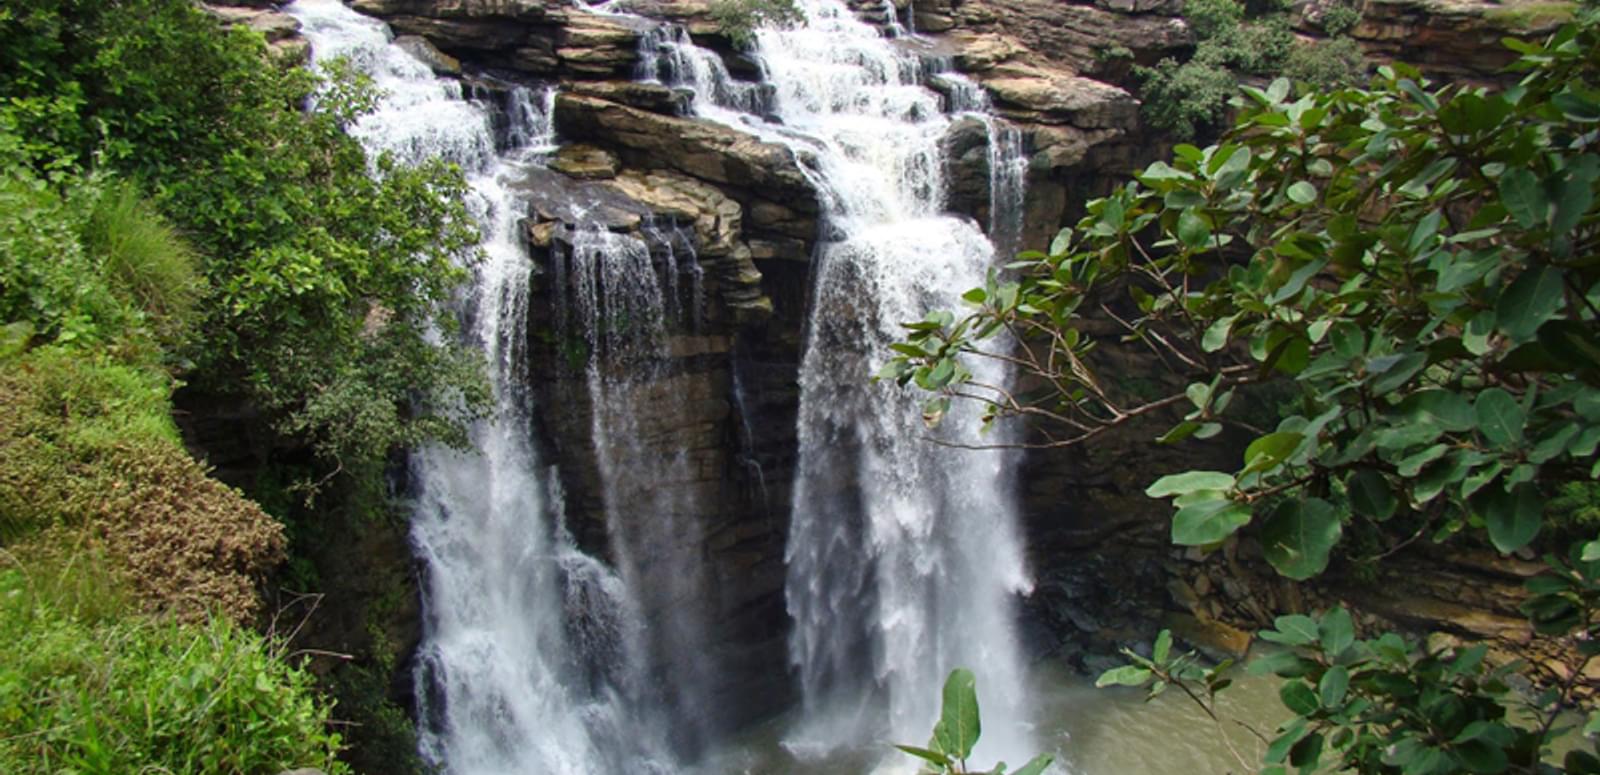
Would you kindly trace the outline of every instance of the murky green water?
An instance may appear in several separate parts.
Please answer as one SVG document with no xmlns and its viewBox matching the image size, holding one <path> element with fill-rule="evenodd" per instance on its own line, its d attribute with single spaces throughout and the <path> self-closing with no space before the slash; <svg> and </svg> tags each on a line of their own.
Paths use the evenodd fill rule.
<svg viewBox="0 0 1600 775">
<path fill-rule="evenodd" d="M 1051 772 L 1075 775 L 1220 775 L 1255 771 L 1240 764 L 1234 753 L 1257 763 L 1265 746 L 1234 720 L 1246 722 L 1267 734 L 1288 715 L 1277 698 L 1275 681 L 1239 674 L 1221 702 L 1225 721 L 1220 728 L 1176 689 L 1151 702 L 1144 702 L 1142 691 L 1094 689 L 1091 679 L 1058 669 L 1036 668 L 1031 676 L 1040 710 L 1034 736 L 1042 750 L 1056 751 L 1058 764 Z M 915 760 L 892 751 L 886 742 L 881 748 L 832 752 L 825 756 L 810 756 L 783 741 L 789 736 L 788 722 L 778 721 L 754 732 L 744 746 L 710 761 L 697 775 L 844 775 L 915 772 Z"/>
</svg>

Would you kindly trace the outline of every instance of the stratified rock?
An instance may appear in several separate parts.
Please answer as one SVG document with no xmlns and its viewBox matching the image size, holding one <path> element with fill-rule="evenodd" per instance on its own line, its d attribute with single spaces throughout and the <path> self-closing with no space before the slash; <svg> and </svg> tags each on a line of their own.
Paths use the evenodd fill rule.
<svg viewBox="0 0 1600 775">
<path fill-rule="evenodd" d="M 1529 0 L 1514 0 L 1505 3 L 1480 0 L 1368 0 L 1361 5 L 1362 19 L 1350 33 L 1361 45 L 1365 55 L 1381 60 L 1406 62 L 1434 75 L 1488 81 L 1503 77 L 1502 69 L 1516 59 L 1516 54 L 1499 43 L 1505 37 L 1538 38 L 1549 34 L 1571 17 L 1569 12 L 1551 12 L 1552 3 Z"/>
<path fill-rule="evenodd" d="M 593 97 L 667 115 L 682 115 L 687 113 L 692 93 L 686 90 L 673 88 L 657 83 L 630 81 L 588 81 L 578 80 L 564 84 L 564 90 L 570 93 Z"/>
<path fill-rule="evenodd" d="M 287 14 L 277 11 L 269 5 L 256 5 L 249 2 L 235 2 L 226 4 L 201 4 L 201 8 L 227 26 L 243 25 L 263 34 L 269 43 L 277 43 L 290 41 L 298 37 L 300 29 L 299 22 Z"/>
<path fill-rule="evenodd" d="M 591 146 L 578 144 L 562 146 L 548 163 L 549 167 L 569 177 L 581 180 L 597 180 L 614 178 L 618 174 L 620 162 L 614 153 Z"/>
<path fill-rule="evenodd" d="M 1071 73 L 1093 73 L 1101 66 L 1104 52 L 1115 47 L 1126 49 L 1141 61 L 1151 61 L 1193 45 L 1193 34 L 1182 21 L 1166 14 L 1174 13 L 1174 3 L 1145 0 L 1133 0 L 1134 14 L 1090 4 L 1033 0 L 968 0 L 954 9 L 956 24 L 966 31 L 999 33 L 1014 38 L 1041 59 L 1067 68 Z M 939 13 L 936 6 L 953 0 L 936 0 L 926 13 Z M 1127 3 L 1107 3 L 1113 7 Z M 918 2 L 919 12 L 925 3 Z"/>
<path fill-rule="evenodd" d="M 981 83 L 991 96 L 1000 115 L 1024 123 L 1061 124 L 1087 129 L 1133 129 L 1137 124 L 1138 104 L 1129 93 L 1117 87 L 1087 78 L 1023 66 L 1017 67 L 996 68 L 992 75 L 982 78 Z"/>
<path fill-rule="evenodd" d="M 791 151 L 787 147 L 763 142 L 750 135 L 704 120 L 665 116 L 592 97 L 563 93 L 556 99 L 555 122 L 561 136 L 578 138 L 619 149 L 630 166 L 652 169 L 672 169 L 708 182 L 732 186 L 764 200 L 784 203 L 791 209 L 812 214 L 818 212 L 814 192 Z"/>
</svg>

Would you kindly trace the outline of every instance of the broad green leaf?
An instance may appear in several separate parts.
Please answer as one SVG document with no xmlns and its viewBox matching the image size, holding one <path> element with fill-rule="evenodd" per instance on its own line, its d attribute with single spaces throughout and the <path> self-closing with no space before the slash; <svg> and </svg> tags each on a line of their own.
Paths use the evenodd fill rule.
<svg viewBox="0 0 1600 775">
<path fill-rule="evenodd" d="M 1404 385 L 1426 366 L 1428 356 L 1424 353 L 1416 352 L 1375 359 L 1369 362 L 1369 371 L 1378 370 L 1378 364 L 1382 364 L 1381 372 L 1371 383 L 1373 394 L 1384 395 L 1399 388 Z"/>
<path fill-rule="evenodd" d="M 1297 181 L 1288 188 L 1286 193 L 1289 199 L 1298 204 L 1307 204 L 1315 200 L 1317 195 L 1316 189 L 1311 183 L 1304 181 Z"/>
<path fill-rule="evenodd" d="M 1503 553 L 1513 552 L 1529 544 L 1540 530 L 1543 514 L 1543 507 L 1535 487 L 1530 484 L 1517 485 L 1511 493 L 1497 487 L 1486 490 L 1474 498 L 1473 504 L 1483 515 L 1490 539 L 1497 549 Z"/>
<path fill-rule="evenodd" d="M 1103 688 L 1109 686 L 1141 686 L 1152 677 L 1153 673 L 1148 669 L 1134 665 L 1125 665 L 1104 671 L 1097 679 L 1095 684 L 1097 688 Z"/>
<path fill-rule="evenodd" d="M 1292 432 L 1276 432 L 1259 437 L 1247 447 L 1244 457 L 1246 465 L 1242 473 L 1249 473 L 1261 471 L 1268 471 L 1280 465 L 1291 457 L 1304 440 L 1303 434 Z"/>
<path fill-rule="evenodd" d="M 1073 230 L 1069 227 L 1060 229 L 1051 242 L 1049 253 L 1053 256 L 1058 256 L 1066 254 L 1071 247 L 1073 238 Z"/>
<path fill-rule="evenodd" d="M 1280 690 L 1280 699 L 1287 708 L 1298 715 L 1304 716 L 1314 714 L 1319 708 L 1319 700 L 1314 690 L 1307 684 L 1301 681 L 1296 680 L 1285 683 Z"/>
<path fill-rule="evenodd" d="M 1217 543 L 1231 535 L 1250 521 L 1251 513 L 1249 506 L 1222 498 L 1193 504 L 1180 508 L 1173 518 L 1172 531 L 1172 540 L 1175 544 L 1189 546 L 1202 546 Z"/>
<path fill-rule="evenodd" d="M 1318 642 L 1320 632 L 1318 623 L 1308 616 L 1297 614 L 1276 617 L 1274 624 L 1275 629 L 1261 632 L 1260 637 L 1264 640 L 1290 646 L 1303 646 Z"/>
<path fill-rule="evenodd" d="M 1153 647 L 1152 656 L 1152 660 L 1158 664 L 1164 663 L 1169 655 L 1172 643 L 1172 635 L 1170 630 L 1162 629 L 1158 635 Z"/>
<path fill-rule="evenodd" d="M 1304 580 L 1321 573 L 1327 566 L 1331 550 L 1341 538 L 1342 525 L 1334 508 L 1326 501 L 1316 498 L 1308 498 L 1302 501 L 1286 501 L 1278 506 L 1262 527 L 1260 536 L 1267 559 L 1280 574 L 1291 579 Z"/>
<path fill-rule="evenodd" d="M 1500 296 L 1495 308 L 1497 326 L 1515 342 L 1525 342 L 1534 338 L 1540 326 L 1560 312 L 1564 304 L 1561 270 L 1546 266 L 1537 266 L 1525 270 Z"/>
<path fill-rule="evenodd" d="M 1214 321 L 1206 330 L 1202 339 L 1202 349 L 1206 352 L 1216 352 L 1222 349 L 1226 344 L 1232 327 L 1239 315 L 1230 315 Z"/>
<path fill-rule="evenodd" d="M 1211 239 L 1211 229 L 1204 216 L 1199 213 L 1196 208 L 1188 208 L 1181 211 L 1177 224 L 1177 236 L 1184 245 L 1192 249 L 1198 249 L 1207 247 Z"/>
<path fill-rule="evenodd" d="M 1501 200 L 1506 209 L 1521 227 L 1530 229 L 1544 223 L 1549 206 L 1542 184 L 1533 172 L 1525 168 L 1517 167 L 1503 173 L 1498 183 Z"/>
<path fill-rule="evenodd" d="M 1322 706 L 1330 708 L 1337 708 L 1342 704 L 1348 689 L 1350 676 L 1348 670 L 1342 666 L 1335 666 L 1325 672 L 1319 684 L 1318 689 Z"/>
<path fill-rule="evenodd" d="M 1499 388 L 1491 388 L 1480 392 L 1474 403 L 1474 407 L 1479 431 L 1493 445 L 1502 447 L 1520 444 L 1523 439 L 1525 418 L 1522 408 L 1508 392 Z"/>
<path fill-rule="evenodd" d="M 935 728 L 935 737 L 942 751 L 959 760 L 969 758 L 981 731 L 974 673 L 964 668 L 957 668 L 951 672 L 944 686 L 941 717 Z"/>
<path fill-rule="evenodd" d="M 1325 654 L 1329 659 L 1335 659 L 1353 644 L 1355 639 L 1354 622 L 1350 614 L 1341 607 L 1335 607 L 1324 614 L 1318 626 L 1319 634 Z"/>
<path fill-rule="evenodd" d="M 1387 479 L 1379 472 L 1373 469 L 1365 468 L 1356 471 L 1346 482 L 1347 493 L 1355 512 L 1372 520 L 1380 522 L 1388 519 L 1395 513 L 1398 503 Z"/>
<path fill-rule="evenodd" d="M 1399 405 L 1399 410 L 1411 420 L 1431 423 L 1449 432 L 1464 432 L 1472 429 L 1477 420 L 1470 402 L 1456 391 L 1436 388 L 1423 390 L 1409 396 Z"/>
<path fill-rule="evenodd" d="M 1216 490 L 1223 491 L 1232 489 L 1236 482 L 1233 476 L 1225 473 L 1213 471 L 1190 471 L 1160 478 L 1146 489 L 1145 493 L 1148 497 L 1157 498 L 1201 490 Z"/>
</svg>

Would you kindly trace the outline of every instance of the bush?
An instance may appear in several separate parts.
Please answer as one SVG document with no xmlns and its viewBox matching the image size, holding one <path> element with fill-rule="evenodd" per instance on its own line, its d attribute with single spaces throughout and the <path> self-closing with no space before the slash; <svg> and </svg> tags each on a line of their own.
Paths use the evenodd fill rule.
<svg viewBox="0 0 1600 775">
<path fill-rule="evenodd" d="M 1228 101 L 1238 88 L 1235 76 L 1224 67 L 1192 61 L 1180 65 L 1173 58 L 1162 59 L 1154 68 L 1136 68 L 1135 74 L 1141 80 L 1142 114 L 1145 121 L 1153 127 L 1166 131 L 1181 139 L 1193 138 L 1203 130 L 1213 127 L 1223 113 Z"/>
<path fill-rule="evenodd" d="M 25 170 L 14 167 L 0 171 L 0 211 L 7 215 L 0 219 L 0 322 L 27 322 L 35 335 L 47 340 L 71 341 L 100 339 L 124 329 L 130 321 L 128 310 L 112 295 L 80 239 L 84 218 L 54 187 Z"/>
<path fill-rule="evenodd" d="M 281 661 L 270 642 L 219 619 L 201 626 L 146 619 L 105 619 L 75 612 L 81 607 L 52 593 L 59 589 L 38 582 L 33 568 L 0 570 L 0 638 L 8 645 L 0 651 L 0 771 L 20 775 L 68 772 L 117 774 L 142 772 L 272 774 L 298 767 L 318 767 L 332 774 L 349 772 L 335 757 L 341 740 L 325 728 L 329 707 L 314 697 L 310 675 Z"/>
<path fill-rule="evenodd" d="M 1351 38 L 1343 37 L 1336 39 L 1298 46 L 1290 53 L 1283 66 L 1284 75 L 1296 81 L 1309 84 L 1320 89 L 1338 88 L 1358 85 L 1367 68 L 1359 45 Z"/>
<path fill-rule="evenodd" d="M 68 547 L 90 547 L 104 554 L 107 570 L 125 583 L 136 604 L 147 610 L 171 611 L 193 621 L 217 612 L 242 622 L 258 612 L 257 584 L 283 557 L 282 527 L 239 493 L 208 477 L 179 443 L 168 401 L 170 382 L 157 371 L 114 362 L 108 356 L 53 346 L 0 361 L 0 403 L 8 408 L 0 417 L 0 540 L 25 557 L 58 555 Z"/>
</svg>

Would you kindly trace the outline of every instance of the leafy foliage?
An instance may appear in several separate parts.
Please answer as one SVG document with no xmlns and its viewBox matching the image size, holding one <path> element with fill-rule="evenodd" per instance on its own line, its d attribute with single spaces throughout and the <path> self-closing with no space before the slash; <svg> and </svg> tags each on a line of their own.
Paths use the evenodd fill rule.
<svg viewBox="0 0 1600 775">
<path fill-rule="evenodd" d="M 0 570 L 0 637 L 7 645 L 0 655 L 0 770 L 17 774 L 66 772 L 125 773 L 156 771 L 194 773 L 274 773 L 298 767 L 316 767 L 335 774 L 349 771 L 334 758 L 340 739 L 323 728 L 328 708 L 314 698 L 310 675 L 281 661 L 268 641 L 219 619 L 204 625 L 96 617 L 38 577 L 40 569 L 31 567 Z"/>
<path fill-rule="evenodd" d="M 895 745 L 898 749 L 923 761 L 935 768 L 931 771 L 943 775 L 963 775 L 973 772 L 966 767 L 981 732 L 981 725 L 974 674 L 966 668 L 957 668 L 950 673 L 943 689 L 940 719 L 935 726 L 931 740 L 925 748 L 907 745 Z M 1053 763 L 1054 756 L 1041 753 L 1011 775 L 1039 775 Z M 1004 775 L 1007 766 L 1002 762 L 986 775 Z"/>
<path fill-rule="evenodd" d="M 271 52 L 256 32 L 224 29 L 185 0 L 133 0 L 115 3 L 24 0 L 0 14 L 0 154 L 57 179 L 90 163 L 143 181 L 166 216 L 193 242 L 204 283 L 176 287 L 205 289 L 194 304 L 207 337 L 185 350 L 195 384 L 210 391 L 243 394 L 266 409 L 280 432 L 311 439 L 331 467 L 370 471 L 390 448 L 428 438 L 460 439 L 461 423 L 488 408 L 487 392 L 471 355 L 428 336 L 453 325 L 443 306 L 463 276 L 477 236 L 462 203 L 464 183 L 459 171 L 439 163 L 406 168 L 387 159 L 371 160 L 342 129 L 371 102 L 371 91 L 345 72 L 325 88 L 317 76 Z M 111 255 L 112 269 L 123 272 L 134 295 L 165 308 L 181 299 L 153 299 L 149 282 L 172 265 L 149 260 L 130 266 Z M 42 245 L 22 269 L 41 273 L 48 254 Z"/>
<path fill-rule="evenodd" d="M 1192 57 L 1183 62 L 1167 57 L 1152 67 L 1136 67 L 1145 122 L 1180 139 L 1192 139 L 1214 128 L 1223 116 L 1242 76 L 1281 73 L 1325 87 L 1347 86 L 1366 70 L 1357 46 L 1343 34 L 1359 20 L 1359 12 L 1340 4 L 1330 14 L 1338 17 L 1326 27 L 1331 40 L 1315 43 L 1297 41 L 1284 7 L 1275 3 L 1256 9 L 1236 0 L 1198 0 L 1186 3 L 1183 17 L 1195 34 L 1196 47 Z M 1356 17 L 1336 32 L 1334 22 L 1343 25 L 1349 13 Z"/>
<path fill-rule="evenodd" d="M 1371 90 L 1307 91 L 1296 98 L 1287 80 L 1245 92 L 1234 129 L 1209 148 L 1177 145 L 1173 161 L 1153 164 L 1112 195 L 1088 204 L 1088 215 L 1044 251 L 1020 255 L 1015 281 L 994 276 L 965 297 L 975 310 L 961 318 L 941 311 L 916 324 L 880 375 L 941 393 L 931 405 L 962 397 L 988 403 L 988 419 L 1030 417 L 1041 446 L 1075 446 L 1142 419 L 1176 419 L 1159 443 L 1217 435 L 1230 423 L 1252 437 L 1237 471 L 1184 471 L 1153 482 L 1146 494 L 1173 500 L 1173 541 L 1211 549 L 1243 529 L 1253 530 L 1279 574 L 1301 580 L 1323 573 L 1351 533 L 1378 539 L 1372 562 L 1424 537 L 1440 542 L 1462 534 L 1507 553 L 1531 550 L 1548 536 L 1550 498 L 1600 475 L 1600 207 L 1596 208 L 1600 56 L 1594 27 L 1568 26 L 1541 46 L 1512 40 L 1524 79 L 1503 93 L 1467 86 L 1436 88 L 1405 67 L 1381 68 Z M 1540 636 L 1564 638 L 1571 663 L 1534 703 L 1534 726 L 1506 721 L 1505 671 L 1486 667 L 1479 651 L 1430 651 L 1391 634 L 1357 644 L 1347 614 L 1286 618 L 1267 637 L 1295 650 L 1272 668 L 1286 679 L 1283 701 L 1297 716 L 1268 749 L 1269 772 L 1349 768 L 1363 772 L 1533 771 L 1577 679 L 1595 654 L 1595 577 L 1600 541 L 1590 541 L 1530 581 L 1526 612 Z M 1170 372 L 1178 387 L 1162 397 L 1132 396 L 1097 373 L 1088 315 L 1111 321 Z M 1117 684 L 1210 687 L 1218 676 L 1154 658 L 1102 677 Z M 1295 394 L 1274 428 L 1239 421 L 1238 392 L 1263 384 L 1290 385 Z M 1042 388 L 1025 394 L 971 382 L 964 358 L 1004 357 Z M 987 354 L 976 343 L 1005 333 L 1019 343 L 1013 353 Z M 1581 752 L 1566 763 L 1573 772 L 1596 771 L 1591 754 Z"/>
<path fill-rule="evenodd" d="M 793 0 L 715 0 L 710 7 L 711 18 L 718 26 L 719 30 L 740 48 L 746 48 L 753 44 L 756 30 L 763 27 L 791 27 L 803 22 L 803 14 Z"/>
</svg>

